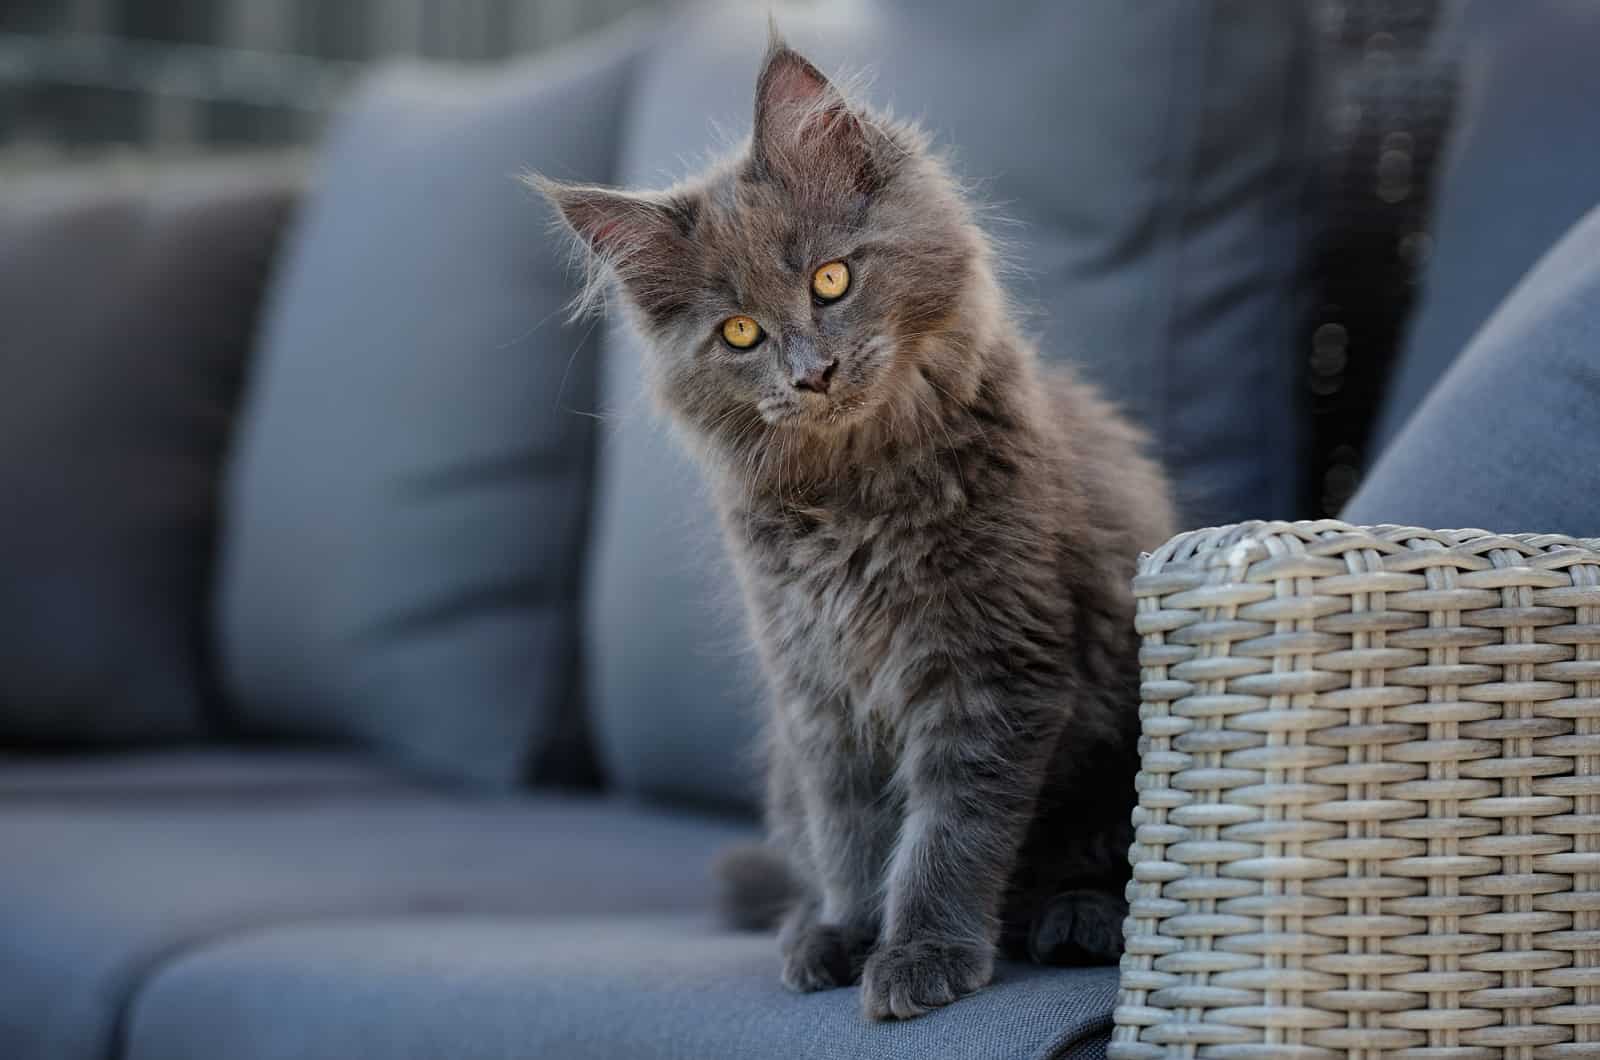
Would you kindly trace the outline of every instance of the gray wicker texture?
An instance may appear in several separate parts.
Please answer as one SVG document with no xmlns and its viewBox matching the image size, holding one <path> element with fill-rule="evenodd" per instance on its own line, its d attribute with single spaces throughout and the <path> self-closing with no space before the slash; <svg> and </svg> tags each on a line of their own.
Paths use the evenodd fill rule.
<svg viewBox="0 0 1600 1060">
<path fill-rule="evenodd" d="M 1135 584 L 1142 649 L 1144 747 L 1122 985 L 1110 1058 L 1474 1059 L 1600 1057 L 1600 540 L 1320 522 L 1250 524 L 1181 534 L 1143 562 Z"/>
</svg>

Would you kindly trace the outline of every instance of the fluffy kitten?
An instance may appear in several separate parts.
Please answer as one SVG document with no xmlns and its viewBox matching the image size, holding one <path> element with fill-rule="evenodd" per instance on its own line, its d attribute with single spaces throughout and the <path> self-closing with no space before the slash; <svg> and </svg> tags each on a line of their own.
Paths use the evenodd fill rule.
<svg viewBox="0 0 1600 1060">
<path fill-rule="evenodd" d="M 735 917 L 749 923 L 782 916 L 783 981 L 802 992 L 862 981 L 862 1009 L 871 1018 L 908 1018 L 978 989 L 990 980 L 998 947 L 1043 960 L 1113 960 L 1119 951 L 1136 754 L 1138 664 L 1129 581 L 1137 557 L 1173 532 L 1166 486 L 1135 431 L 1083 384 L 1041 367 L 996 282 L 990 249 L 953 179 L 917 129 L 852 106 L 811 64 L 774 38 L 758 82 L 753 136 L 747 148 L 697 179 L 662 193 L 633 193 L 535 180 L 610 276 L 653 350 L 648 365 L 656 397 L 689 438 L 711 479 L 771 691 L 768 846 L 743 851 L 725 862 Z"/>
</svg>

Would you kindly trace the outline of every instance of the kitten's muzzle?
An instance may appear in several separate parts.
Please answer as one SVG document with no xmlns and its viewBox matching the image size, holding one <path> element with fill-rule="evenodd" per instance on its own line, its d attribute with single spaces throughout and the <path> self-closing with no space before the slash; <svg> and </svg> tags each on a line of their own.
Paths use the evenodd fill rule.
<svg viewBox="0 0 1600 1060">
<path fill-rule="evenodd" d="M 797 389 L 810 391 L 820 394 L 826 394 L 831 386 L 831 381 L 837 367 L 837 361 L 831 359 L 809 369 L 803 374 L 796 374 L 792 379 L 793 386 Z"/>
<path fill-rule="evenodd" d="M 790 368 L 791 382 L 795 389 L 822 394 L 828 393 L 838 362 L 836 358 L 824 358 L 810 341 L 805 339 L 793 339 L 785 343 L 786 357 Z"/>
</svg>

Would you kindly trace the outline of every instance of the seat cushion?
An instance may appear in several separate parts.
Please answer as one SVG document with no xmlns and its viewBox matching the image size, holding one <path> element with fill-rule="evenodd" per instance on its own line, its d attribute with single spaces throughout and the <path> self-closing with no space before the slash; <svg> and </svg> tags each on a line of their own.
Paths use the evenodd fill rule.
<svg viewBox="0 0 1600 1060">
<path fill-rule="evenodd" d="M 775 942 L 771 937 L 720 933 L 702 915 L 623 916 L 561 921 L 518 918 L 408 917 L 293 925 L 222 941 L 178 958 L 153 977 L 132 1008 L 127 1037 L 129 1060 L 377 1060 L 555 1058 L 562 1060 L 791 1060 L 853 1057 L 892 1060 L 1037 1060 L 1090 1053 L 1107 1033 L 1118 979 L 1114 968 L 1067 970 L 1003 964 L 994 987 L 945 1009 L 902 1024 L 875 1024 L 862 1020 L 854 988 L 799 996 L 780 987 Z"/>
<path fill-rule="evenodd" d="M 552 795 L 502 800 L 453 796 L 398 781 L 387 786 L 326 788 L 319 793 L 261 791 L 242 799 L 175 790 L 168 795 L 44 798 L 0 798 L 0 1055 L 8 1060 L 104 1060 L 116 1035 L 122 1007 L 145 976 L 175 955 L 220 938 L 286 921 L 437 911 L 564 917 L 587 913 L 705 908 L 712 892 L 708 866 L 716 849 L 747 831 L 726 823 L 665 814 L 600 800 Z"/>
<path fill-rule="evenodd" d="M 337 123 L 272 293 L 228 483 L 218 621 L 229 716 L 246 733 L 357 741 L 444 776 L 503 786 L 574 763 L 577 571 L 586 535 L 593 427 L 591 328 L 566 321 L 567 259 L 547 211 L 516 177 L 530 167 L 573 180 L 609 178 L 624 89 L 645 28 L 629 26 L 575 52 L 482 74 L 407 68 L 378 75 Z"/>
<path fill-rule="evenodd" d="M 57 173 L 29 179 L 0 177 L 0 492 L 6 514 L 0 521 L 0 745 L 121 745 L 197 738 L 207 731 L 212 683 L 206 628 L 222 462 L 260 298 L 279 235 L 296 201 L 298 173 L 288 164 L 253 162 Z"/>
<path fill-rule="evenodd" d="M 1600 198 L 1600 135 L 1595 135 L 1594 99 L 1600 98 L 1600 5 L 1551 0 L 1506 4 L 1498 0 L 1467 0 L 1459 8 L 1455 39 L 1462 52 L 1462 83 L 1449 156 L 1430 223 L 1432 246 L 1417 312 L 1382 410 L 1373 449 L 1378 454 L 1391 444 L 1429 392 L 1527 272 Z"/>
<path fill-rule="evenodd" d="M 956 172 L 1006 219 L 993 225 L 1015 270 L 1005 275 L 1048 359 L 1073 362 L 1151 430 L 1172 472 L 1190 525 L 1292 514 L 1299 481 L 1297 347 L 1303 193 L 1309 168 L 1310 29 L 1304 4 L 1179 0 L 1053 4 L 878 1 L 824 7 L 810 19 L 786 11 L 781 26 L 795 46 L 832 71 L 868 70 L 865 98 L 921 120 L 953 156 Z M 758 685 L 718 527 L 694 466 L 641 398 L 642 352 L 635 335 L 620 326 L 607 334 L 598 409 L 618 414 L 602 437 L 595 537 L 585 609 L 587 680 L 599 746 L 610 775 L 629 790 L 682 799 L 752 802 L 752 755 L 729 755 L 729 747 L 752 747 Z M 760 6 L 739 3 L 683 19 L 640 65 L 618 175 L 626 184 L 659 188 L 749 128 L 755 78 L 767 30 Z"/>
<path fill-rule="evenodd" d="M 105 801 L 131 799 L 297 797 L 321 797 L 335 791 L 360 791 L 411 786 L 409 779 L 369 758 L 345 752 L 320 750 L 205 749 L 136 750 L 96 754 L 0 754 L 0 806 L 16 799 Z"/>
</svg>

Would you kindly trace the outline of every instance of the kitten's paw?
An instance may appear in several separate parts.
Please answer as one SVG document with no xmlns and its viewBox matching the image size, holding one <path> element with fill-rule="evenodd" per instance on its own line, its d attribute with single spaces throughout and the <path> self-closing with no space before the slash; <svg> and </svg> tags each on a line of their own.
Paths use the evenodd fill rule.
<svg viewBox="0 0 1600 1060">
<path fill-rule="evenodd" d="M 1126 902 L 1117 895 L 1105 891 L 1082 890 L 1063 892 L 1054 896 L 1040 911 L 1035 920 L 1029 937 L 1029 951 L 1035 962 L 1042 964 L 1109 964 L 1118 962 L 1123 952 L 1123 926 L 1128 910 Z"/>
<path fill-rule="evenodd" d="M 812 923 L 796 930 L 784 948 L 783 985 L 796 992 L 809 992 L 851 985 L 858 980 L 870 949 L 871 940 L 836 926 Z"/>
<path fill-rule="evenodd" d="M 981 988 L 991 980 L 994 966 L 994 954 L 992 945 L 942 940 L 927 940 L 883 947 L 869 959 L 863 972 L 861 1001 L 864 1015 L 873 1020 L 908 1019 L 950 1003 Z"/>
</svg>

